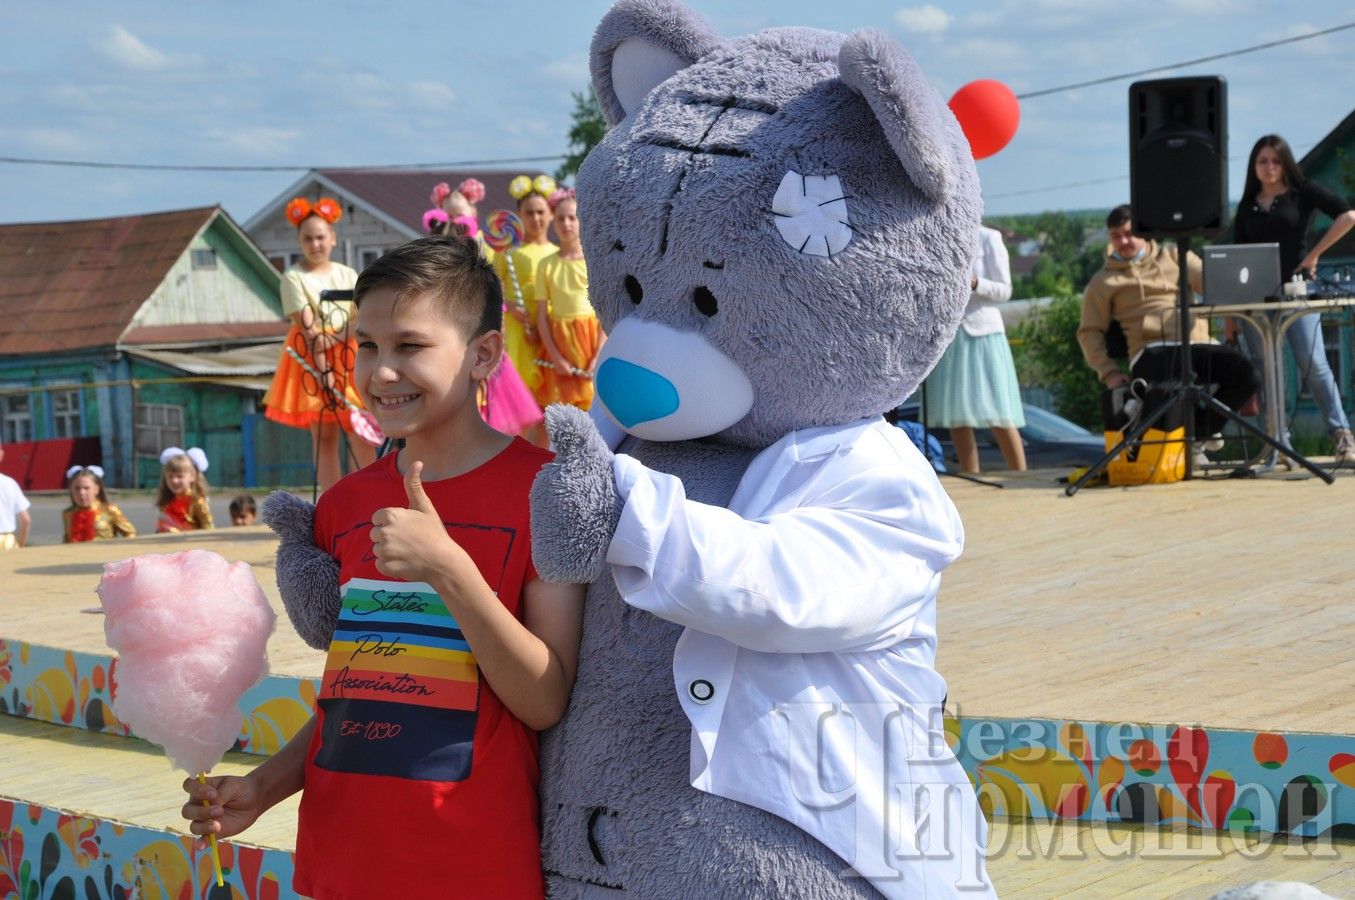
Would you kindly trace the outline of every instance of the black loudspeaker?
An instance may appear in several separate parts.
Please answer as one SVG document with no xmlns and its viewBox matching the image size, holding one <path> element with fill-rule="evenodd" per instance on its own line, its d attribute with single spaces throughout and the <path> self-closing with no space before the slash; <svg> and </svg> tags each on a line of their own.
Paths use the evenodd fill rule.
<svg viewBox="0 0 1355 900">
<path fill-rule="evenodd" d="M 1134 233 L 1144 237 L 1197 235 L 1212 236 L 1222 232 L 1228 223 L 1226 82 L 1219 75 L 1135 82 L 1129 88 L 1130 191 Z"/>
</svg>

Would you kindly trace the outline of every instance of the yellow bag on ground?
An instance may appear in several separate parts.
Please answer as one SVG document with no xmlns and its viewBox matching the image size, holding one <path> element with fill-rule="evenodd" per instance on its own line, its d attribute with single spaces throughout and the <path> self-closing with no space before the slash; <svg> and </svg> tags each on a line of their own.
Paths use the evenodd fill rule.
<svg viewBox="0 0 1355 900">
<path fill-rule="evenodd" d="M 1107 466 L 1110 485 L 1114 486 L 1171 483 L 1184 479 L 1186 446 L 1184 426 L 1168 432 L 1151 428 L 1146 431 L 1139 444 L 1126 447 Z M 1123 432 L 1107 430 L 1104 434 L 1107 452 L 1123 439 Z"/>
</svg>

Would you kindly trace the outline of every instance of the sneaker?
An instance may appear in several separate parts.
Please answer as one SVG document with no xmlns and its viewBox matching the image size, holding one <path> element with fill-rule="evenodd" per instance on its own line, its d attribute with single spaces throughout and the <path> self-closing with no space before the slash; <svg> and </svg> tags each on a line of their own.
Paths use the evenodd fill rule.
<svg viewBox="0 0 1355 900">
<path fill-rule="evenodd" d="M 1195 449 L 1192 455 L 1192 468 L 1197 470 L 1206 468 L 1213 465 L 1212 461 L 1205 454 L 1204 449 Z"/>
<path fill-rule="evenodd" d="M 1334 434 L 1334 460 L 1339 465 L 1347 462 L 1355 463 L 1355 437 L 1350 429 L 1338 429 Z"/>
<path fill-rule="evenodd" d="M 1225 444 L 1224 439 L 1221 433 L 1214 433 L 1206 440 L 1202 442 L 1201 446 L 1204 451 L 1215 452 L 1224 448 Z"/>
</svg>

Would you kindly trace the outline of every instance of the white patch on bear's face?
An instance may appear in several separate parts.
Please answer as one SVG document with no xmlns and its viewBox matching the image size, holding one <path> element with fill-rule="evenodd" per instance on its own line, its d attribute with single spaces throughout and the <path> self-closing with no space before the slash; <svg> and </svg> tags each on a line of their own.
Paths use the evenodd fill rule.
<svg viewBox="0 0 1355 900">
<path fill-rule="evenodd" d="M 845 194 L 838 175 L 806 176 L 788 170 L 772 199 L 772 210 L 778 230 L 785 241 L 798 252 L 830 258 L 845 249 L 852 237 Z"/>
</svg>

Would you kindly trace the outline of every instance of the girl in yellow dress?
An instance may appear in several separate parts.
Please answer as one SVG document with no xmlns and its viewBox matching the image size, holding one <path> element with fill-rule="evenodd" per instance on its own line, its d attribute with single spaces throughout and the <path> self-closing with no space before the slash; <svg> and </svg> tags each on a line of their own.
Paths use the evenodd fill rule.
<svg viewBox="0 0 1355 900">
<path fill-rule="evenodd" d="M 283 273 L 280 288 L 283 311 L 292 321 L 274 379 L 264 399 L 266 418 L 292 427 L 309 429 L 312 435 L 317 485 L 322 492 L 340 478 L 340 430 L 350 433 L 349 448 L 357 467 L 363 467 L 375 459 L 374 448 L 363 440 L 354 438 L 348 403 L 361 407 L 361 401 L 353 385 L 352 370 L 357 348 L 352 335 L 354 309 L 351 301 L 322 301 L 321 293 L 326 290 L 352 290 L 358 275 L 352 268 L 329 259 L 337 243 L 334 225 L 342 216 L 341 206 L 331 198 L 322 198 L 313 204 L 303 198 L 297 198 L 288 203 L 286 216 L 297 228 L 303 259 Z"/>
<path fill-rule="evenodd" d="M 136 530 L 119 508 L 108 501 L 104 488 L 102 467 L 96 466 L 72 466 L 66 473 L 71 504 L 63 513 L 64 543 L 110 540 L 116 537 L 136 537 Z"/>
<path fill-rule="evenodd" d="M 503 330 L 506 351 L 518 373 L 541 407 L 550 402 L 542 369 L 536 361 L 543 356 L 539 332 L 535 289 L 537 268 L 542 261 L 556 253 L 558 248 L 548 240 L 548 229 L 552 219 L 548 198 L 555 190 L 555 180 L 543 175 L 533 179 L 521 175 L 510 182 L 510 191 L 517 200 L 517 214 L 522 223 L 523 237 L 521 245 L 498 252 L 493 259 L 493 265 L 503 284 L 506 313 Z"/>
<path fill-rule="evenodd" d="M 551 365 L 542 369 L 549 402 L 569 403 L 586 410 L 591 407 L 594 394 L 594 378 L 599 353 L 605 339 L 589 299 L 587 271 L 580 240 L 576 200 L 571 189 L 555 192 L 551 199 L 554 227 L 560 243 L 558 253 L 545 259 L 537 268 L 535 292 L 538 328 L 544 352 L 542 359 Z"/>
</svg>

